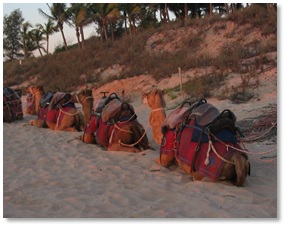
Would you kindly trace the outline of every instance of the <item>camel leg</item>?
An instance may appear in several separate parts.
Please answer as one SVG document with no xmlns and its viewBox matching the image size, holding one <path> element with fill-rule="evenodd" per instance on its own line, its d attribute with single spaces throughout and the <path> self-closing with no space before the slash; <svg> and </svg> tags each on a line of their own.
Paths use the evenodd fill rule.
<svg viewBox="0 0 286 227">
<path fill-rule="evenodd" d="M 85 134 L 81 135 L 80 140 L 82 140 L 84 143 L 95 144 L 95 138 L 94 133 L 83 133 Z"/>
<path fill-rule="evenodd" d="M 173 163 L 174 159 L 174 155 L 162 154 L 161 155 L 158 159 L 157 157 L 156 163 L 165 167 L 167 167 L 171 165 Z"/>
<path fill-rule="evenodd" d="M 39 128 L 44 128 L 45 126 L 45 121 L 43 120 L 38 119 L 36 120 L 30 120 L 29 123 L 31 126 L 37 126 Z"/>
<path fill-rule="evenodd" d="M 141 151 L 140 150 L 134 147 L 121 146 L 121 145 L 117 143 L 112 143 L 114 144 L 109 144 L 108 149 L 106 150 L 111 151 L 124 151 L 133 153 L 137 153 Z"/>
<path fill-rule="evenodd" d="M 74 132 L 78 132 L 78 130 L 76 128 L 72 127 L 68 127 L 54 126 L 56 127 L 52 130 L 59 131 L 63 131 Z"/>
</svg>

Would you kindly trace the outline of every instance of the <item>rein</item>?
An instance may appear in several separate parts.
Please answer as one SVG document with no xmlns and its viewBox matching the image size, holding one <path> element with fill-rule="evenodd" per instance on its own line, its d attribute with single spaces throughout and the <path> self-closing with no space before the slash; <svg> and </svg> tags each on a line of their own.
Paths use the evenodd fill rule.
<svg viewBox="0 0 286 227">
<path fill-rule="evenodd" d="M 256 160 L 263 162 L 271 162 L 277 160 L 277 157 L 269 160 L 266 160 L 262 161 L 262 160 L 255 157 L 257 155 L 261 155 L 268 154 L 278 149 L 276 148 L 270 149 L 270 150 L 262 152 L 251 152 L 246 149 L 240 149 L 230 145 L 226 144 L 215 136 L 215 135 L 210 132 L 209 132 L 212 137 L 219 142 L 228 148 L 231 148 L 240 152 L 242 152 L 248 154 Z M 243 145 L 244 147 L 244 144 Z"/>
<path fill-rule="evenodd" d="M 80 95 L 76 94 L 76 98 L 77 102 L 81 104 L 82 106 L 84 104 L 87 99 L 91 99 L 94 97 L 91 96 L 87 96 L 82 102 L 79 100 L 79 96 Z"/>
</svg>

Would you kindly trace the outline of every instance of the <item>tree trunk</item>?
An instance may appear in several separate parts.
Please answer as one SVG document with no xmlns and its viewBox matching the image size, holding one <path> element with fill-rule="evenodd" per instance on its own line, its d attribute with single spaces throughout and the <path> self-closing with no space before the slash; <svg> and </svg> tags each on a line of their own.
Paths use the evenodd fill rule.
<svg viewBox="0 0 286 227">
<path fill-rule="evenodd" d="M 46 38 L 47 40 L 47 49 L 46 52 L 48 56 L 49 53 L 49 36 L 48 34 Z"/>
<path fill-rule="evenodd" d="M 184 10 L 185 18 L 184 18 L 186 22 L 188 19 L 188 7 L 187 3 L 184 3 Z"/>
<path fill-rule="evenodd" d="M 127 20 L 125 15 L 124 19 L 125 33 L 126 36 L 127 34 Z"/>
<path fill-rule="evenodd" d="M 39 45 L 39 43 L 37 43 L 37 46 L 41 56 L 42 58 L 43 55 L 41 51 L 41 49 Z"/>
<path fill-rule="evenodd" d="M 66 51 L 67 49 L 67 44 L 63 30 L 62 25 L 60 25 L 60 29 L 64 43 Z"/>
<path fill-rule="evenodd" d="M 132 34 L 132 22 L 129 14 L 128 18 L 129 24 L 129 33 L 131 37 Z"/>
<path fill-rule="evenodd" d="M 81 24 L 80 28 L 81 40 L 82 40 L 81 45 L 82 50 L 85 46 L 85 41 L 83 27 Z"/>
<path fill-rule="evenodd" d="M 107 31 L 106 24 L 103 24 L 103 28 L 106 42 L 108 40 L 108 36 Z"/>
<path fill-rule="evenodd" d="M 212 16 L 212 3 L 210 3 L 209 8 L 209 12 L 210 10 L 209 15 Z"/>
<path fill-rule="evenodd" d="M 113 43 L 115 39 L 114 34 L 114 27 L 112 22 L 111 21 L 111 25 L 112 39 Z"/>
<path fill-rule="evenodd" d="M 165 3 L 165 14 L 164 12 L 166 22 L 168 23 L 170 21 L 169 16 L 168 10 L 167 3 Z"/>
<path fill-rule="evenodd" d="M 235 11 L 235 7 L 234 3 L 231 3 L 232 12 L 233 14 L 236 10 Z"/>
<path fill-rule="evenodd" d="M 229 8 L 227 3 L 225 3 L 226 14 L 228 15 L 229 13 Z"/>
<path fill-rule="evenodd" d="M 78 46 L 81 50 L 80 36 L 78 27 L 76 25 L 75 31 L 76 29 L 76 34 L 78 45 Z"/>
</svg>

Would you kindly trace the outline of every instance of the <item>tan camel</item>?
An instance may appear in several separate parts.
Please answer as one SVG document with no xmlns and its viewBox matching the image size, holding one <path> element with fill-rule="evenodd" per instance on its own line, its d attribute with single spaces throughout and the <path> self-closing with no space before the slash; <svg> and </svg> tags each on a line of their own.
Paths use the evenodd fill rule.
<svg viewBox="0 0 286 227">
<path fill-rule="evenodd" d="M 77 109 L 71 101 L 71 95 L 62 92 L 58 92 L 53 95 L 53 98 L 50 103 L 46 114 L 44 118 L 40 118 L 38 115 L 38 119 L 30 121 L 30 125 L 41 127 L 47 127 L 53 130 L 62 131 L 68 131 L 72 132 L 84 130 L 84 125 L 83 116 L 81 112 Z"/>
<path fill-rule="evenodd" d="M 93 104 L 93 101 L 92 90 L 88 89 L 83 89 L 78 93 L 74 93 L 71 98 L 72 102 L 81 104 L 83 109 L 84 119 L 84 123 L 86 126 L 89 121 L 91 116 Z"/>
<path fill-rule="evenodd" d="M 165 102 L 163 95 L 163 91 L 159 89 L 152 89 L 152 90 L 148 92 L 144 92 L 142 95 L 142 99 L 143 103 L 148 105 L 150 107 L 151 111 L 149 119 L 149 122 L 152 127 L 152 134 L 155 141 L 159 146 L 160 144 L 163 136 L 161 128 L 161 126 L 166 117 L 165 109 L 164 109 L 166 105 Z"/>
<path fill-rule="evenodd" d="M 29 86 L 26 90 L 28 92 L 27 101 L 27 106 L 25 112 L 25 114 L 36 115 L 38 114 L 40 101 L 42 97 L 45 92 L 44 91 L 43 86 L 35 85 L 31 85 L 33 86 Z"/>
<path fill-rule="evenodd" d="M 238 186 L 243 186 L 245 182 L 247 174 L 249 174 L 250 170 L 250 164 L 248 158 L 246 154 L 242 152 L 234 152 L 234 155 L 230 158 L 229 162 L 226 162 L 220 174 L 219 180 L 233 185 L 234 184 Z M 177 158 L 174 153 L 167 154 L 162 152 L 160 156 L 156 161 L 157 164 L 167 167 L 175 163 L 176 163 L 187 173 L 191 176 L 194 181 L 199 181 L 212 182 L 214 181 L 205 176 L 197 171 L 193 171 L 190 166 L 186 165 Z M 155 109 L 166 107 L 162 104 L 158 106 L 158 103 L 162 103 L 163 97 L 157 97 L 159 96 L 163 96 L 163 92 L 158 92 L 156 88 L 156 90 L 143 95 L 144 102 L 152 105 L 153 102 L 157 104 L 151 109 Z M 159 118 L 161 126 L 158 126 L 157 120 L 150 121 L 151 126 L 157 128 L 162 126 L 165 124 L 163 117 Z M 151 118 L 153 113 L 151 112 Z"/>
<path fill-rule="evenodd" d="M 81 104 L 83 108 L 84 118 L 84 122 L 85 128 L 88 127 L 89 122 L 95 119 L 91 118 L 92 111 L 93 105 L 93 101 L 92 90 L 88 89 L 84 89 L 77 94 L 78 93 L 74 93 L 72 96 L 72 101 L 75 103 L 79 103 Z M 90 133 L 89 131 L 85 131 L 83 135 L 79 138 L 85 143 L 95 144 L 95 138 L 94 133 Z"/>
</svg>

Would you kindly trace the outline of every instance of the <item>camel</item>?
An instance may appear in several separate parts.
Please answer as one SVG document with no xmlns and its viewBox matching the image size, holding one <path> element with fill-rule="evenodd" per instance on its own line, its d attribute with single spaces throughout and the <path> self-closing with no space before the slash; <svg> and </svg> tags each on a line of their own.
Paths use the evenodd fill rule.
<svg viewBox="0 0 286 227">
<path fill-rule="evenodd" d="M 75 107 L 73 102 L 71 102 L 71 95 L 66 93 L 60 92 L 56 92 L 48 106 L 45 107 L 45 111 L 44 116 L 38 115 L 38 119 L 30 121 L 30 125 L 40 127 L 38 128 L 47 127 L 53 130 L 60 131 L 68 131 L 73 132 L 80 131 L 84 130 L 83 116 L 81 112 Z M 37 104 L 38 107 L 40 105 L 40 101 Z"/>
<path fill-rule="evenodd" d="M 169 142 L 167 138 L 173 138 L 175 137 L 170 128 L 166 127 L 170 123 L 168 119 L 160 119 L 161 125 L 159 127 L 156 121 L 150 121 L 152 127 L 160 128 L 165 136 L 162 141 L 161 147 L 160 157 L 157 158 L 156 163 L 165 167 L 169 167 L 173 164 L 176 164 L 191 176 L 192 180 L 196 181 L 213 182 L 219 181 L 224 183 L 233 185 L 242 186 L 245 184 L 247 174 L 251 173 L 250 172 L 250 164 L 246 153 L 240 152 L 235 151 L 229 160 L 225 160 L 224 166 L 223 166 L 218 179 L 216 180 L 211 179 L 195 169 L 188 165 L 179 158 L 175 150 L 180 148 L 174 146 L 177 141 L 172 141 L 171 145 L 171 149 L 169 149 L 169 152 L 162 152 L 162 148 L 165 144 Z M 164 102 L 160 101 L 153 101 L 155 100 L 163 100 L 163 97 L 158 97 L 163 95 L 163 93 L 157 91 L 158 89 L 154 90 L 156 91 L 152 91 L 147 94 L 143 94 L 143 99 L 146 98 L 145 103 L 148 103 L 149 107 L 152 102 L 156 102 L 156 109 L 163 108 L 165 107 Z M 181 109 L 185 108 L 187 110 L 180 114 L 181 119 L 191 115 L 194 108 L 196 107 L 197 103 L 195 103 L 192 108 L 192 109 L 181 106 L 181 107 L 175 110 L 173 116 L 177 116 L 176 120 L 179 121 L 178 114 Z M 218 146 L 222 149 L 229 149 L 224 146 Z M 189 145 L 184 146 L 191 147 L 191 141 L 189 138 Z M 237 145 L 236 148 L 240 149 L 240 145 Z M 176 127 L 178 130 L 179 126 L 177 123 Z M 203 122 L 206 119 L 201 118 Z M 152 122 L 156 122 L 156 124 L 152 124 Z M 159 106 L 158 103 L 163 103 Z M 172 134 L 167 135 L 168 132 Z M 151 111 L 151 115 L 153 114 Z"/>
<path fill-rule="evenodd" d="M 11 89 L 12 88 L 5 87 L 3 90 L 3 122 L 6 122 L 11 123 L 12 121 L 19 120 L 23 120 L 23 115 L 21 98 L 21 94 L 15 90 Z"/>
<path fill-rule="evenodd" d="M 137 117 L 132 106 L 126 102 L 122 103 L 115 93 L 112 93 L 108 98 L 104 97 L 96 103 L 94 109 L 94 113 L 91 117 L 87 127 L 84 133 L 81 137 L 81 140 L 86 143 L 94 143 L 106 148 L 109 151 L 124 151 L 136 153 L 150 148 L 147 136 L 145 131 L 142 125 L 138 122 Z M 112 114 L 109 113 L 105 107 L 109 104 L 115 104 L 116 107 Z M 115 94 L 115 98 L 111 96 Z M 109 118 L 106 117 L 108 114 Z"/>
<path fill-rule="evenodd" d="M 84 89 L 78 93 L 74 93 L 72 96 L 72 101 L 75 103 L 79 103 L 82 105 L 83 109 L 84 117 L 84 121 L 85 129 L 87 128 L 89 123 L 92 119 L 92 115 L 93 101 L 92 90 L 88 89 Z M 91 143 L 91 144 L 95 143 L 95 138 L 93 133 L 90 133 L 84 130 L 84 134 L 79 138 L 85 143 Z"/>
<path fill-rule="evenodd" d="M 35 85 L 31 85 L 33 86 L 29 86 L 26 90 L 28 92 L 27 99 L 27 106 L 24 114 L 37 115 L 39 110 L 40 101 L 45 92 L 44 91 L 43 86 Z"/>
<path fill-rule="evenodd" d="M 163 135 L 161 130 L 161 126 L 166 117 L 165 109 L 164 109 L 166 104 L 163 95 L 163 91 L 159 89 L 152 89 L 151 91 L 143 93 L 142 96 L 142 100 L 144 104 L 148 105 L 151 110 L 151 113 L 149 119 L 149 123 L 152 127 L 152 134 L 155 142 L 160 146 Z"/>
</svg>

